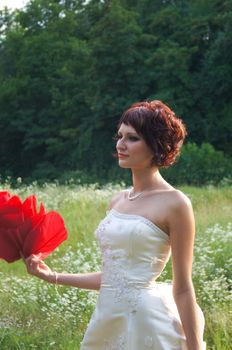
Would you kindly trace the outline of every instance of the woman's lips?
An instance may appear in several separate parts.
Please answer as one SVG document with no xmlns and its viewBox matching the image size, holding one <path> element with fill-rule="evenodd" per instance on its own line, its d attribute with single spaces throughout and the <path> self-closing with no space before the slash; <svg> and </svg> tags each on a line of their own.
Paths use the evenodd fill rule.
<svg viewBox="0 0 232 350">
<path fill-rule="evenodd" d="M 121 154 L 123 153 L 118 153 L 118 158 L 120 159 L 124 159 L 129 157 L 129 155 Z"/>
</svg>

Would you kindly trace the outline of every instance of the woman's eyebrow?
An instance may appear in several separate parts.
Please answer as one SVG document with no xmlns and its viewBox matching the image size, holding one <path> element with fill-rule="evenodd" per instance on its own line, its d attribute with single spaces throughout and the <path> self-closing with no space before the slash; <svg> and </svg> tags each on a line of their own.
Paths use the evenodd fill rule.
<svg viewBox="0 0 232 350">
<path fill-rule="evenodd" d="M 132 132 L 125 132 L 125 135 L 131 135 L 139 137 L 140 136 L 136 133 Z M 122 132 L 118 131 L 118 132 L 118 136 L 120 134 L 121 136 Z"/>
</svg>

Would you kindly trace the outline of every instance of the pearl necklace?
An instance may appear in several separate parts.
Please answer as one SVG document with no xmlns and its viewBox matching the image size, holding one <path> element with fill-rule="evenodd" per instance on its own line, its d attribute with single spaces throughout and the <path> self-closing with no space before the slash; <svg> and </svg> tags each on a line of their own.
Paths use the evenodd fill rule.
<svg viewBox="0 0 232 350">
<path fill-rule="evenodd" d="M 144 193 L 144 191 L 138 193 L 134 195 L 132 195 L 132 193 L 133 189 L 131 189 L 130 191 L 129 189 L 128 196 L 128 200 L 132 201 L 139 197 L 140 195 Z"/>
</svg>

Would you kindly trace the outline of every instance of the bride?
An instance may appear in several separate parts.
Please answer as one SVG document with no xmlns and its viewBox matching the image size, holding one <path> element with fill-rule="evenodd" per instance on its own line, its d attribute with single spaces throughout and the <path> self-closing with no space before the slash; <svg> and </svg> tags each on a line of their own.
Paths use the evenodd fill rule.
<svg viewBox="0 0 232 350">
<path fill-rule="evenodd" d="M 81 350 L 143 350 L 147 349 L 162 350 L 202 350 L 206 348 L 203 339 L 204 317 L 197 303 L 191 276 L 195 230 L 193 210 L 189 198 L 166 181 L 159 172 L 159 168 L 171 166 L 179 153 L 186 134 L 185 126 L 170 108 L 160 101 L 138 102 L 124 112 L 119 122 L 116 148 L 119 166 L 132 169 L 132 189 L 122 191 L 112 198 L 107 215 L 100 223 L 96 231 L 96 235 L 102 252 L 102 272 L 78 274 L 60 273 L 53 271 L 37 256 L 33 255 L 24 260 L 29 273 L 51 283 L 99 291 L 97 303 L 82 343 Z M 172 254 L 173 284 L 160 283 L 156 281 Z"/>
</svg>

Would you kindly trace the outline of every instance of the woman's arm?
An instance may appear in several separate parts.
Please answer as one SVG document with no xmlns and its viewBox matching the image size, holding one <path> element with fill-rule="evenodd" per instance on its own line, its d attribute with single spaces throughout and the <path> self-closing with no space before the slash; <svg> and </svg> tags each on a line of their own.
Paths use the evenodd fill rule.
<svg viewBox="0 0 232 350">
<path fill-rule="evenodd" d="M 58 273 L 54 273 L 57 275 L 55 276 L 57 281 L 55 283 L 63 285 L 66 285 L 81 288 L 83 289 L 98 290 L 100 289 L 101 281 L 101 272 L 94 272 L 90 273 L 74 274 Z"/>
<path fill-rule="evenodd" d="M 192 281 L 192 269 L 193 251 L 195 231 L 195 222 L 192 208 L 190 200 L 186 196 L 179 192 L 177 192 L 177 197 L 175 200 L 175 205 L 172 206 L 169 224 L 170 232 L 170 237 L 172 253 L 173 271 L 173 294 L 179 313 L 187 341 L 188 350 L 202 350 L 202 331 L 200 326 L 199 311 L 196 301 L 195 293 Z"/>
<path fill-rule="evenodd" d="M 86 273 L 80 274 L 58 273 L 50 269 L 44 262 L 45 261 L 40 260 L 39 256 L 32 255 L 26 259 L 22 257 L 25 263 L 28 273 L 32 275 L 36 276 L 46 281 L 54 284 L 65 285 L 81 288 L 83 289 L 98 290 L 100 289 L 101 281 L 101 272 Z"/>
</svg>

